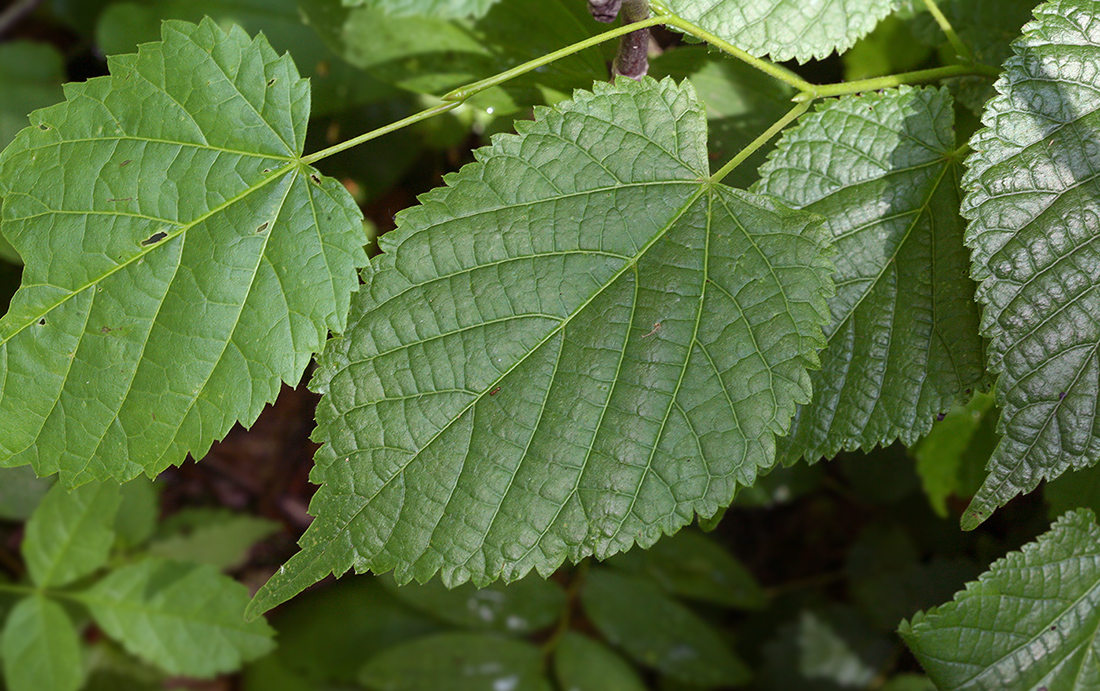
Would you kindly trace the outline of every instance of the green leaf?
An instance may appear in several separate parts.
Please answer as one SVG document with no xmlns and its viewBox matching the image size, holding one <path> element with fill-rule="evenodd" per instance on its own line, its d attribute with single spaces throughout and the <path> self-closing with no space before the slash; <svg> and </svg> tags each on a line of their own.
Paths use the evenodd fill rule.
<svg viewBox="0 0 1100 691">
<path fill-rule="evenodd" d="M 339 0 L 299 0 L 299 5 L 311 24 L 332 48 L 353 65 L 363 68 L 378 79 L 417 92 L 439 95 L 458 87 L 496 74 L 597 34 L 604 26 L 592 20 L 584 4 L 576 0 L 504 0 L 493 5 L 488 13 L 478 19 L 446 20 L 438 17 L 416 16 L 393 16 L 369 6 L 353 8 L 341 7 Z M 469 103 L 502 113 L 531 105 L 557 101 L 560 95 L 607 78 L 607 69 L 601 52 L 590 50 L 577 53 L 474 97 Z"/>
<path fill-rule="evenodd" d="M 554 670 L 560 688 L 570 691 L 643 691 L 647 688 L 629 664 L 602 644 L 586 636 L 570 631 L 561 638 L 554 653 Z"/>
<path fill-rule="evenodd" d="M 910 71 L 920 68 L 930 57 L 933 49 L 916 39 L 910 22 L 906 22 L 895 14 L 887 17 L 877 25 L 873 32 L 861 39 L 842 55 L 844 66 L 844 77 L 846 81 L 854 81 Z"/>
<path fill-rule="evenodd" d="M 289 51 L 303 76 L 310 80 L 311 101 L 310 116 L 342 110 L 356 105 L 394 96 L 398 91 L 353 67 L 329 49 L 313 29 L 302 21 L 296 0 L 141 0 L 136 2 L 116 2 L 104 10 L 96 25 L 96 41 L 103 52 L 110 55 L 135 51 L 140 44 L 159 39 L 163 19 L 176 19 L 197 23 L 208 15 L 227 31 L 236 24 L 250 34 L 262 33 L 278 54 Z"/>
<path fill-rule="evenodd" d="M 61 606 L 42 595 L 33 595 L 19 602 L 8 617 L 0 637 L 0 656 L 3 662 L 5 684 L 9 691 L 75 691 L 81 687 L 83 680 L 81 652 L 77 631 Z"/>
<path fill-rule="evenodd" d="M 651 582 L 603 568 L 595 568 L 589 573 L 581 594 L 581 602 L 591 623 L 613 645 L 637 662 L 678 680 L 708 686 L 732 686 L 744 683 L 749 677 L 749 670 L 731 651 L 716 631 L 689 609 L 665 595 Z"/>
<path fill-rule="evenodd" d="M 755 56 L 769 55 L 776 62 L 797 59 L 800 63 L 825 57 L 834 51 L 843 52 L 859 38 L 871 32 L 879 20 L 893 12 L 897 0 L 861 0 L 855 3 L 844 0 L 821 0 L 810 3 L 803 0 L 663 0 L 663 4 L 676 15 L 710 32 Z"/>
<path fill-rule="evenodd" d="M 995 562 L 985 574 L 955 595 L 954 600 L 902 623 L 899 632 L 939 690 L 1045 689 L 1049 691 L 1067 691 L 1095 687 L 1100 677 L 1097 653 L 1100 612 L 1095 605 L 1100 589 L 1100 531 L 1091 510 L 1067 513 L 1035 541 Z"/>
<path fill-rule="evenodd" d="M 67 86 L 67 102 L 33 114 L 35 126 L 25 129 L 0 157 L 0 188 L 5 234 L 26 261 L 22 286 L 0 324 L 0 465 L 32 464 L 40 476 L 58 471 L 66 486 L 104 478 L 128 479 L 143 471 L 151 475 L 191 454 L 198 458 L 236 422 L 251 423 L 284 383 L 296 384 L 330 330 L 342 329 L 350 294 L 358 285 L 355 268 L 365 263 L 359 210 L 339 181 L 323 178 L 299 161 L 309 107 L 309 88 L 287 56 L 277 57 L 262 37 L 251 40 L 237 28 L 227 35 L 206 19 L 200 26 L 166 21 L 163 43 L 144 44 L 139 53 L 110 59 L 111 76 Z"/>
<path fill-rule="evenodd" d="M 872 686 L 881 669 L 888 668 L 897 654 L 896 641 L 874 632 L 848 607 L 832 606 L 822 611 L 802 610 L 795 621 L 780 628 L 775 638 L 764 647 L 764 666 L 760 674 L 760 687 L 776 691 L 840 691 L 844 689 L 862 689 Z"/>
<path fill-rule="evenodd" d="M 550 686 L 542 676 L 542 655 L 540 650 L 529 643 L 482 634 L 466 633 L 445 633 L 427 637 L 389 649 L 366 663 L 359 676 L 360 683 L 375 691 L 423 691 L 427 689 L 446 689 L 450 691 L 483 691 L 487 689 L 515 691 L 550 691 Z"/>
<path fill-rule="evenodd" d="M 441 630 L 442 625 L 402 604 L 374 577 L 347 578 L 323 588 L 313 589 L 281 608 L 273 622 L 278 632 L 279 647 L 276 654 L 289 669 L 301 674 L 315 686 L 330 681 L 351 683 L 356 679 L 364 660 L 364 650 L 376 655 L 386 649 Z"/>
<path fill-rule="evenodd" d="M 971 220 L 965 240 L 973 251 L 973 277 L 979 281 L 978 297 L 983 305 L 982 330 L 989 337 L 988 366 L 998 377 L 996 386 L 1003 438 L 989 462 L 987 479 L 963 516 L 963 528 L 972 529 L 1017 494 L 1034 489 L 1042 479 L 1052 479 L 1069 469 L 1095 464 L 1100 455 L 1100 435 L 1095 424 L 1100 383 L 1100 295 L 1095 277 L 1100 265 L 1095 217 L 1100 210 L 1100 181 L 1095 174 L 1097 152 L 1092 143 L 1100 134 L 1100 77 L 1093 68 L 1100 57 L 1100 37 L 1092 29 L 1100 4 L 1097 0 L 1058 0 L 1036 8 L 1037 19 L 1013 46 L 1016 55 L 1006 62 L 1004 74 L 996 84 L 999 94 L 987 106 L 982 129 L 972 138 L 962 211 Z"/>
<path fill-rule="evenodd" d="M 512 635 L 525 635 L 550 626 L 564 614 L 566 603 L 565 593 L 558 584 L 533 574 L 508 585 L 498 583 L 479 588 L 469 583 L 450 589 L 435 580 L 422 584 L 408 584 L 400 587 L 391 579 L 383 579 L 383 583 L 397 598 L 418 610 L 455 626 L 472 629 L 478 629 Z"/>
<path fill-rule="evenodd" d="M 1044 484 L 1043 495 L 1048 505 L 1048 514 L 1052 520 L 1063 513 L 1078 508 L 1088 508 L 1095 513 L 1100 512 L 1100 465 L 1065 474 L 1054 480 Z"/>
<path fill-rule="evenodd" d="M 668 75 L 677 80 L 689 79 L 706 107 L 708 122 L 708 149 L 712 162 L 720 166 L 737 154 L 757 138 L 759 134 L 783 116 L 790 108 L 793 89 L 741 61 L 731 60 L 721 55 L 709 53 L 704 46 L 682 46 L 665 52 L 650 61 L 649 75 L 656 77 Z M 726 178 L 725 183 L 733 187 L 746 188 L 758 179 L 757 169 L 765 162 L 769 146 L 759 148 Z"/>
<path fill-rule="evenodd" d="M 61 84 L 63 80 L 62 55 L 52 45 L 22 40 L 15 40 L 0 44 L 0 91 L 4 96 L 0 101 L 0 148 L 7 146 L 17 132 L 28 125 L 27 113 L 54 103 L 61 97 Z M 14 249 L 0 234 L 0 259 L 18 264 L 22 261 Z"/>
<path fill-rule="evenodd" d="M 518 579 L 534 568 L 547 575 L 567 559 L 610 556 L 637 543 L 645 547 L 701 516 L 713 515 L 773 460 L 774 436 L 783 432 L 796 404 L 805 401 L 830 282 L 815 218 L 708 180 L 704 113 L 688 83 L 623 80 L 575 95 L 576 101 L 538 112 L 536 122 L 520 124 L 520 135 L 500 136 L 471 164 L 398 218 L 398 228 L 380 238 L 383 250 L 357 299 L 347 334 L 331 342 L 311 386 L 323 393 L 315 438 L 323 442 L 311 479 L 322 484 L 310 507 L 317 518 L 300 542 L 304 549 L 259 592 L 252 613 L 273 606 L 331 572 L 395 570 L 399 582 L 441 574 L 446 585 Z"/>
<path fill-rule="evenodd" d="M 144 544 L 156 530 L 159 511 L 158 493 L 152 481 L 145 478 L 136 478 L 121 486 L 121 500 L 114 524 L 114 529 L 123 548 L 133 548 Z"/>
<path fill-rule="evenodd" d="M 28 467 L 0 469 L 0 520 L 25 521 L 33 512 L 54 483 L 53 478 L 40 478 Z"/>
<path fill-rule="evenodd" d="M 344 7 L 355 7 L 364 6 L 373 7 L 393 15 L 420 15 L 432 17 L 450 18 L 479 17 L 484 15 L 498 0 L 342 0 Z"/>
<path fill-rule="evenodd" d="M 813 401 L 799 409 L 790 436 L 779 443 L 784 463 L 835 456 L 839 451 L 888 445 L 899 438 L 908 445 L 929 431 L 935 418 L 984 377 L 973 282 L 968 277 L 969 257 L 962 241 L 963 223 L 958 214 L 959 196 L 951 98 L 945 90 L 905 88 L 827 102 L 786 133 L 764 168 L 756 191 L 774 195 L 789 205 L 823 215 L 837 249 L 836 297 L 831 300 L 832 321 L 826 329 L 828 345 L 820 355 L 823 367 L 812 375 Z"/>
<path fill-rule="evenodd" d="M 0 148 L 5 147 L 19 131 L 28 125 L 27 114 L 34 110 L 53 104 L 62 96 L 61 84 L 64 77 L 63 60 L 61 54 L 52 45 L 22 40 L 16 40 L 0 44 L 0 90 L 5 96 L 0 102 Z"/>
<path fill-rule="evenodd" d="M 227 511 L 218 513 L 213 520 L 188 530 L 163 537 L 152 542 L 148 548 L 149 554 L 170 559 L 208 564 L 220 570 L 229 570 L 239 567 L 247 560 L 249 552 L 255 543 L 277 532 L 281 528 L 276 522 L 248 515 L 236 515 Z"/>
<path fill-rule="evenodd" d="M 114 521 L 121 499 L 119 485 L 112 483 L 91 483 L 69 491 L 58 483 L 47 493 L 28 522 L 21 549 L 32 581 L 41 588 L 62 586 L 92 573 L 106 564 L 110 549 L 115 540 Z"/>
<path fill-rule="evenodd" d="M 238 669 L 243 662 L 263 656 L 273 649 L 272 631 L 264 621 L 245 622 L 243 615 L 249 594 L 243 586 L 209 566 L 149 559 L 114 571 L 86 591 L 71 596 L 85 603 L 99 627 L 131 653 L 169 673 L 204 678 Z"/>
<path fill-rule="evenodd" d="M 760 586 L 746 568 L 724 548 L 700 533 L 690 530 L 684 530 L 674 535 L 662 538 L 653 546 L 645 551 L 633 550 L 609 559 L 607 565 L 647 578 L 658 584 L 668 593 L 689 599 L 731 608 L 758 609 L 766 606 L 766 598 Z"/>
<path fill-rule="evenodd" d="M 948 515 L 946 498 L 953 495 L 965 497 L 972 496 L 973 492 L 967 482 L 968 478 L 981 470 L 999 439 L 994 431 L 999 412 L 993 405 L 993 395 L 978 392 L 966 406 L 956 405 L 912 450 L 924 490 L 934 511 L 944 519 Z"/>
</svg>

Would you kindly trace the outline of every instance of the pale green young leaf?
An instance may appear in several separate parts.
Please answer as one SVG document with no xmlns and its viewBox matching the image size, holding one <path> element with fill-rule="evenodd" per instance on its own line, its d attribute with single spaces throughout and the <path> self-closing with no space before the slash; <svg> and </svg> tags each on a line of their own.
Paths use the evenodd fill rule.
<svg viewBox="0 0 1100 691">
<path fill-rule="evenodd" d="M 774 62 L 796 59 L 800 62 L 823 58 L 835 51 L 843 52 L 859 38 L 871 32 L 879 20 L 891 13 L 898 0 L 819 0 L 811 3 L 806 0 L 663 0 L 663 4 L 675 14 L 758 57 L 769 55 Z"/>
<path fill-rule="evenodd" d="M 344 7 L 356 7 L 365 6 L 374 7 L 393 15 L 416 15 L 445 18 L 479 17 L 485 14 L 498 0 L 342 0 Z"/>
<path fill-rule="evenodd" d="M 554 652 L 554 672 L 560 688 L 572 691 L 645 691 L 647 687 L 630 664 L 603 644 L 577 632 L 569 631 L 561 638 Z"/>
<path fill-rule="evenodd" d="M 542 654 L 538 647 L 526 642 L 473 633 L 442 633 L 393 647 L 370 659 L 363 667 L 359 675 L 359 682 L 369 689 L 381 691 L 421 691 L 429 689 L 446 689 L 450 691 L 483 691 L 487 689 L 506 689 L 510 691 L 550 691 L 550 684 L 542 675 Z"/>
<path fill-rule="evenodd" d="M 75 691 L 82 686 L 83 674 L 80 644 L 77 632 L 68 616 L 59 604 L 37 593 L 20 601 L 7 618 L 0 636 L 0 657 L 3 663 L 4 681 L 8 691 Z"/>
<path fill-rule="evenodd" d="M 902 622 L 899 632 L 940 691 L 1000 691 L 1004 689 L 1065 691 L 1100 688 L 1100 665 L 1098 661 L 1100 614 L 1100 531 L 1090 510 L 1067 513 L 1035 541 L 995 562 L 985 574 L 955 595 L 953 601 L 914 616 L 911 621 Z"/>
<path fill-rule="evenodd" d="M 98 626 L 131 653 L 169 673 L 203 678 L 238 669 L 242 663 L 265 655 L 274 648 L 273 631 L 263 620 L 245 622 L 244 611 L 249 598 L 245 587 L 208 565 L 148 559 L 113 571 L 86 591 L 72 595 L 87 606 Z"/>
<path fill-rule="evenodd" d="M 998 375 L 996 391 L 1003 437 L 988 464 L 988 476 L 962 519 L 964 528 L 973 528 L 1013 497 L 1072 468 L 1095 464 L 1100 455 L 1100 434 L 1096 423 L 1100 400 L 1100 283 L 1095 279 L 1100 271 L 1097 216 L 1100 212 L 1100 147 L 1096 146 L 1100 128 L 1100 0 L 1056 0 L 1036 8 L 1036 19 L 1017 43 L 983 117 L 984 128 L 974 136 L 964 186 L 963 214 L 971 220 L 965 240 L 973 252 L 973 277 L 979 281 L 978 297 L 983 305 L 982 330 L 989 339 L 988 368 Z"/>
<path fill-rule="evenodd" d="M 743 684 L 749 677 L 749 669 L 729 648 L 718 633 L 692 611 L 662 593 L 656 585 L 645 579 L 620 574 L 608 569 L 597 568 L 590 572 L 581 593 L 581 600 L 585 613 L 592 624 L 608 641 L 638 663 L 657 670 L 674 679 L 707 687 L 723 687 Z"/>
<path fill-rule="evenodd" d="M 238 567 L 246 561 L 252 547 L 258 542 L 280 530 L 280 525 L 273 521 L 249 515 L 238 515 L 228 512 L 220 513 L 219 517 L 211 522 L 153 540 L 148 547 L 149 554 L 166 558 L 212 565 L 221 570 L 230 570 Z"/>
<path fill-rule="evenodd" d="M 310 507 L 317 518 L 301 541 L 303 549 L 259 594 L 253 611 L 272 606 L 331 572 L 396 570 L 397 581 L 426 580 L 439 571 L 448 585 L 518 579 L 533 569 L 547 575 L 567 559 L 608 556 L 637 544 L 648 546 L 700 516 L 712 516 L 774 460 L 775 435 L 782 435 L 797 404 L 806 400 L 830 283 L 817 218 L 708 180 L 705 115 L 689 83 L 621 80 L 576 94 L 574 101 L 539 111 L 535 123 L 520 123 L 520 135 L 498 136 L 471 164 L 398 218 L 359 294 L 346 336 L 331 341 L 311 386 L 325 394 L 318 410 L 320 452 L 311 478 L 322 485 Z"/>
<path fill-rule="evenodd" d="M 788 464 L 803 456 L 811 461 L 856 448 L 867 450 L 900 439 L 908 445 L 930 430 L 934 419 L 983 379 L 983 352 L 973 283 L 968 276 L 969 256 L 963 242 L 963 222 L 958 213 L 960 168 L 955 152 L 952 101 L 946 90 L 906 88 L 827 102 L 785 134 L 761 173 L 757 191 L 777 196 L 787 204 L 823 215 L 837 250 L 836 296 L 830 301 L 832 321 L 825 329 L 829 344 L 821 354 L 822 368 L 812 374 L 813 401 L 799 409 L 790 436 L 780 443 L 780 457 Z"/>
<path fill-rule="evenodd" d="M 365 264 L 359 211 L 343 186 L 299 162 L 309 110 L 309 88 L 287 56 L 278 57 L 262 37 L 251 39 L 237 28 L 227 34 L 207 19 L 200 25 L 166 21 L 163 42 L 143 45 L 139 53 L 110 59 L 111 75 L 66 87 L 67 102 L 33 113 L 33 126 L 22 131 L 0 157 L 3 232 L 26 261 L 22 286 L 0 323 L 0 465 L 32 464 L 40 476 L 58 471 L 66 486 L 104 477 L 125 480 L 143 472 L 153 474 L 191 454 L 198 458 L 236 422 L 251 423 L 284 383 L 296 384 L 330 330 L 342 329 L 351 292 L 357 288 L 356 267 Z"/>
<path fill-rule="evenodd" d="M 57 484 L 52 487 L 28 521 L 21 549 L 32 581 L 37 585 L 44 588 L 66 585 L 97 570 L 105 564 L 115 539 L 114 522 L 121 499 L 120 487 L 113 482 L 101 483 L 93 482 L 71 490 Z"/>
<path fill-rule="evenodd" d="M 999 412 L 993 405 L 993 395 L 986 393 L 977 393 L 967 405 L 957 405 L 933 426 L 932 430 L 911 449 L 924 490 L 935 513 L 945 519 L 948 515 L 946 500 L 953 495 L 965 498 L 972 496 L 984 475 L 983 468 L 999 439 L 995 432 Z M 971 479 L 978 475 L 976 483 Z"/>
</svg>

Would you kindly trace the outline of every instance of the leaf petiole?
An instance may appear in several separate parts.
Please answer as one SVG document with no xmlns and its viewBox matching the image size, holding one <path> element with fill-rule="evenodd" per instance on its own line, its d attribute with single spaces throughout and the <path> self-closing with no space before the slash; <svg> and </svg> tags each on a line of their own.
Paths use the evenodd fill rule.
<svg viewBox="0 0 1100 691">
<path fill-rule="evenodd" d="M 901 85 L 933 81 L 946 78 L 970 76 L 984 76 L 994 78 L 999 76 L 999 71 L 992 67 L 979 64 L 962 64 L 903 73 L 881 77 L 819 86 L 813 86 L 794 97 L 794 101 L 810 101 L 821 98 L 845 95 L 896 87 Z"/>
<path fill-rule="evenodd" d="M 945 16 L 939 8 L 935 0 L 924 0 L 925 5 L 933 17 L 960 58 L 965 61 L 970 62 L 974 62 L 974 58 L 966 45 L 962 42 Z"/>
<path fill-rule="evenodd" d="M 808 110 L 813 101 L 809 99 L 797 104 L 763 133 L 755 139 L 710 177 L 711 183 L 718 183 L 778 133 Z"/>
</svg>

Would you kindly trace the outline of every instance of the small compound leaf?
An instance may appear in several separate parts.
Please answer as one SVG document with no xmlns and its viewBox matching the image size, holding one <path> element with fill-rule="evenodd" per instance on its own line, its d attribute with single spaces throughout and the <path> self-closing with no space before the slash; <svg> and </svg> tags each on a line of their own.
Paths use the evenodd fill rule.
<svg viewBox="0 0 1100 691">
<path fill-rule="evenodd" d="M 106 564 L 110 549 L 115 541 L 114 522 L 121 500 L 120 487 L 112 482 L 102 483 L 90 483 L 70 491 L 58 483 L 51 488 L 28 521 L 22 545 L 22 552 L 32 581 L 41 588 L 62 586 L 90 574 Z"/>
<path fill-rule="evenodd" d="M 367 6 L 376 8 L 392 15 L 418 15 L 445 18 L 481 17 L 499 0 L 342 0 L 344 6 L 349 7 Z"/>
<path fill-rule="evenodd" d="M 969 255 L 963 243 L 963 222 L 958 213 L 960 168 L 955 152 L 952 100 L 945 89 L 902 89 L 827 102 L 784 135 L 762 172 L 757 191 L 775 195 L 789 205 L 823 215 L 837 249 L 836 295 L 830 302 L 832 321 L 826 329 L 828 345 L 820 355 L 823 367 L 812 374 L 813 401 L 799 409 L 790 436 L 780 442 L 780 458 L 787 464 L 804 457 L 811 461 L 856 448 L 866 450 L 898 440 L 910 445 L 930 430 L 934 420 L 984 377 L 983 350 L 973 283 L 968 276 Z"/>
<path fill-rule="evenodd" d="M 182 561 L 187 561 L 211 565 L 221 570 L 232 570 L 245 562 L 252 547 L 258 542 L 278 531 L 280 527 L 276 522 L 249 515 L 237 515 L 227 511 L 217 513 L 213 520 L 154 540 L 148 545 L 148 553 L 155 556 Z"/>
<path fill-rule="evenodd" d="M 210 566 L 149 559 L 112 572 L 85 592 L 73 595 L 87 606 L 98 626 L 131 653 L 169 673 L 204 678 L 239 669 L 242 663 L 263 656 L 274 648 L 273 632 L 264 621 L 245 622 L 243 614 L 249 597 L 245 587 Z"/>
<path fill-rule="evenodd" d="M 675 14 L 756 56 L 769 55 L 774 62 L 796 59 L 800 62 L 823 58 L 835 51 L 843 52 L 859 38 L 871 32 L 879 21 L 893 11 L 898 0 L 819 0 L 813 3 L 802 0 L 664 0 L 664 4 Z"/>
<path fill-rule="evenodd" d="M 807 367 L 815 365 L 830 270 L 815 217 L 709 181 L 703 110 L 689 84 L 623 79 L 542 111 L 516 135 L 497 136 L 479 158 L 400 217 L 397 229 L 381 238 L 382 253 L 358 298 L 346 336 L 331 341 L 311 386 L 323 393 L 315 438 L 323 442 L 311 480 L 323 484 L 310 505 L 315 517 L 298 554 L 259 593 L 252 612 L 279 603 L 330 572 L 396 570 L 397 581 L 426 580 L 439 571 L 448 585 L 518 579 L 533 569 L 547 575 L 567 559 L 608 556 L 637 544 L 647 546 L 701 516 L 712 516 L 774 460 L 774 435 L 783 434 L 796 405 L 809 397 Z"/>
<path fill-rule="evenodd" d="M 973 529 L 1014 496 L 1070 469 L 1095 464 L 1100 455 L 1097 415 L 1100 410 L 1100 255 L 1096 240 L 1100 235 L 1100 176 L 1100 73 L 1095 69 L 1100 57 L 1100 3 L 1096 0 L 1056 0 L 1036 8 L 1036 21 L 1028 25 L 996 86 L 999 95 L 989 102 L 982 120 L 985 127 L 972 138 L 962 211 L 971 221 L 965 240 L 972 249 L 973 277 L 980 282 L 977 296 L 983 305 L 982 330 L 989 337 L 988 366 L 997 376 L 996 399 L 1003 412 L 999 431 L 1004 435 L 988 464 L 988 477 L 962 518 L 963 528 Z"/>
<path fill-rule="evenodd" d="M 143 471 L 151 475 L 191 454 L 198 458 L 236 422 L 251 423 L 284 383 L 296 384 L 330 331 L 342 329 L 351 292 L 357 288 L 356 266 L 365 265 L 359 209 L 339 181 L 319 177 L 299 161 L 309 110 L 309 88 L 287 56 L 278 57 L 262 37 L 251 39 L 237 28 L 227 34 L 207 19 L 200 25 L 166 21 L 163 42 L 144 44 L 138 53 L 110 59 L 111 75 L 66 87 L 67 102 L 34 113 L 29 127 L 0 155 L 3 232 L 26 262 L 22 286 L 0 323 L 0 465 L 32 464 L 40 476 L 57 472 L 66 486 L 97 479 L 128 480 Z"/>
<path fill-rule="evenodd" d="M 483 691 L 487 689 L 506 689 L 510 691 L 550 691 L 550 685 L 542 675 L 542 654 L 540 649 L 526 642 L 473 633 L 444 633 L 423 638 L 389 649 L 368 661 L 359 674 L 359 682 L 368 688 L 380 691 L 423 691 L 427 689 L 446 689 L 450 691 Z"/>
<path fill-rule="evenodd" d="M 560 688 L 572 691 L 645 691 L 647 687 L 630 664 L 603 644 L 576 632 L 570 631 L 561 638 L 554 652 L 554 670 Z"/>
<path fill-rule="evenodd" d="M 581 600 L 586 614 L 591 622 L 610 643 L 621 650 L 638 663 L 657 670 L 674 679 L 707 687 L 740 685 L 749 678 L 748 668 L 733 653 L 715 630 L 688 608 L 663 594 L 656 585 L 646 580 L 602 568 L 595 568 L 589 573 L 581 594 Z"/>
<path fill-rule="evenodd" d="M 75 691 L 81 687 L 83 680 L 83 669 L 80 643 L 76 629 L 63 608 L 55 602 L 37 593 L 22 600 L 13 608 L 0 635 L 0 658 L 3 662 L 4 682 L 8 691 Z"/>
<path fill-rule="evenodd" d="M 1100 531 L 1090 510 L 1067 513 L 1035 541 L 995 562 L 985 574 L 955 595 L 954 600 L 902 622 L 900 634 L 940 691 L 1000 691 L 1004 689 L 1063 691 L 1091 689 L 1100 687 L 1100 664 L 1098 660 L 1100 616 Z"/>
</svg>

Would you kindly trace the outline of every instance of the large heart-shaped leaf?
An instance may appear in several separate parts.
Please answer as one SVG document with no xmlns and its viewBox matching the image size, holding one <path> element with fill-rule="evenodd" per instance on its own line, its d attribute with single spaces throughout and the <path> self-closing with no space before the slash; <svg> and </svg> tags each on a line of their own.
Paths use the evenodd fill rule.
<svg viewBox="0 0 1100 691">
<path fill-rule="evenodd" d="M 774 460 L 775 436 L 785 431 L 796 406 L 810 395 L 807 367 L 815 364 L 830 284 L 817 218 L 709 180 L 705 115 L 691 85 L 649 80 L 600 85 L 520 126 L 519 135 L 501 136 L 470 165 L 399 217 L 398 228 L 382 238 L 383 252 L 355 303 L 347 334 L 330 343 L 312 385 L 325 396 L 318 410 L 317 439 L 324 442 L 311 478 L 323 484 L 310 507 L 317 518 L 302 540 L 303 549 L 259 594 L 254 611 L 277 603 L 330 572 L 395 569 L 400 581 L 442 573 L 447 584 L 517 579 L 534 568 L 545 575 L 567 559 L 609 555 L 639 543 L 646 546 L 694 519 L 715 513 Z"/>
<path fill-rule="evenodd" d="M 166 21 L 163 42 L 143 45 L 139 53 L 110 59 L 111 75 L 66 87 L 67 102 L 33 113 L 32 122 L 0 156 L 3 232 L 26 262 L 22 286 L 0 324 L 0 465 L 32 464 L 40 476 L 58 471 L 66 485 L 102 478 L 128 479 L 143 471 L 153 474 L 193 453 L 198 458 L 237 421 L 251 423 L 284 382 L 295 384 L 330 330 L 342 329 L 351 292 L 357 287 L 356 268 L 366 263 L 359 211 L 344 188 L 300 162 L 309 110 L 309 89 L 288 56 L 278 57 L 262 37 L 250 40 L 239 28 L 226 33 L 208 19 L 199 25 Z"/>
</svg>

